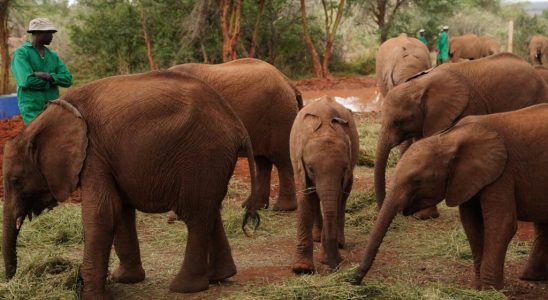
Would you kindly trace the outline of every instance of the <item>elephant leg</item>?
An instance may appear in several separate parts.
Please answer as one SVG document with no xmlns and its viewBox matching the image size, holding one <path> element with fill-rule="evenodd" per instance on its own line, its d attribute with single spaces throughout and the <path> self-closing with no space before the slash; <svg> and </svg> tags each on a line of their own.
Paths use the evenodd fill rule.
<svg viewBox="0 0 548 300">
<path fill-rule="evenodd" d="M 278 198 L 276 202 L 273 206 L 273 210 L 292 211 L 297 208 L 297 204 L 294 179 L 293 170 L 290 159 L 289 154 L 285 157 L 279 162 L 276 161 L 275 164 L 278 171 L 279 185 L 279 191 Z"/>
<path fill-rule="evenodd" d="M 266 158 L 262 156 L 256 156 L 255 159 L 256 170 L 257 170 L 258 187 L 257 187 L 259 198 L 264 205 L 263 207 L 267 208 L 269 207 L 270 187 L 272 167 L 272 163 Z"/>
<path fill-rule="evenodd" d="M 210 241 L 209 254 L 208 277 L 210 282 L 215 282 L 224 280 L 236 274 L 236 267 L 231 253 L 231 249 L 226 236 L 222 222 L 220 211 L 216 215 L 216 219 Z"/>
<path fill-rule="evenodd" d="M 196 215 L 186 221 L 188 230 L 188 238 L 183 263 L 178 273 L 171 283 L 169 289 L 174 292 L 187 293 L 198 292 L 207 289 L 209 285 L 208 266 L 209 246 L 209 242 L 211 238 L 212 228 L 212 222 L 205 222 L 202 220 L 210 220 L 215 216 L 202 214 Z"/>
<path fill-rule="evenodd" d="M 471 249 L 473 258 L 475 275 L 474 286 L 477 289 L 481 288 L 480 270 L 483 248 L 483 220 L 480 205 L 478 199 L 474 198 L 466 202 L 459 206 L 460 218 Z"/>
<path fill-rule="evenodd" d="M 480 198 L 484 225 L 484 237 L 483 250 L 480 269 L 481 288 L 486 289 L 493 288 L 498 289 L 502 289 L 504 285 L 504 262 L 508 246 L 517 229 L 517 225 L 516 206 L 514 196 L 514 190 L 512 182 L 506 182 L 503 178 L 495 184 L 491 185 L 484 189 Z"/>
<path fill-rule="evenodd" d="M 116 253 L 120 260 L 120 265 L 112 274 L 112 278 L 115 282 L 124 283 L 135 283 L 143 281 L 145 278 L 145 272 L 142 266 L 140 254 L 139 243 L 136 230 L 136 220 L 135 209 L 125 205 L 120 213 L 120 217 L 116 225 L 116 228 L 114 240 L 114 245 Z"/>
<path fill-rule="evenodd" d="M 296 259 L 292 266 L 293 272 L 298 274 L 305 273 L 313 273 L 315 270 L 313 262 L 313 251 L 312 228 L 315 216 L 314 211 L 319 209 L 319 202 L 315 193 L 308 194 L 300 193 L 298 199 L 299 204 L 297 210 L 297 236 Z M 304 190 L 307 186 L 298 184 L 299 189 Z"/>
<path fill-rule="evenodd" d="M 105 288 L 105 284 L 107 276 L 109 257 L 114 239 L 115 229 L 115 221 L 119 215 L 120 205 L 121 201 L 115 188 L 110 175 L 97 172 L 93 163 L 92 158 L 90 158 L 87 169 L 82 175 L 82 219 L 84 231 L 84 250 L 83 261 L 80 270 L 83 280 L 82 299 L 107 299 L 107 294 Z"/>
<path fill-rule="evenodd" d="M 400 157 L 402 157 L 407 150 L 411 145 L 413 143 L 413 139 L 408 139 L 404 141 L 398 146 L 398 148 L 400 152 Z"/>
<path fill-rule="evenodd" d="M 524 280 L 548 280 L 548 223 L 535 223 L 535 238 L 529 258 L 526 266 L 520 278 Z"/>
<path fill-rule="evenodd" d="M 313 242 L 321 242 L 321 238 L 323 225 L 323 219 L 319 205 L 318 205 L 315 210 L 313 214 L 314 214 L 314 223 L 312 231 Z"/>
</svg>

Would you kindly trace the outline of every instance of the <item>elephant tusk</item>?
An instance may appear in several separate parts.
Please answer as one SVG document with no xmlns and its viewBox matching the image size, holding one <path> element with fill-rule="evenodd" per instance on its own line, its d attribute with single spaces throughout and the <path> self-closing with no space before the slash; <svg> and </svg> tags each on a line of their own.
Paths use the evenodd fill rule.
<svg viewBox="0 0 548 300">
<path fill-rule="evenodd" d="M 19 230 L 20 230 L 21 227 L 24 219 L 22 218 L 24 217 L 18 217 L 16 220 L 16 229 Z"/>
</svg>

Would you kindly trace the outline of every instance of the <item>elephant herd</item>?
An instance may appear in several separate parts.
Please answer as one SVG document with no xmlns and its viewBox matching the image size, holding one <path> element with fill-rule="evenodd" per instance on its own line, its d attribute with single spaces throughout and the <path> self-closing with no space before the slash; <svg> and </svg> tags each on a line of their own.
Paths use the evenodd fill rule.
<svg viewBox="0 0 548 300">
<path fill-rule="evenodd" d="M 256 59 L 242 59 L 220 65 L 184 64 L 166 70 L 133 75 L 104 78 L 70 90 L 52 103 L 19 134 L 5 145 L 3 165 L 4 178 L 3 251 L 6 278 L 14 277 L 17 269 L 16 242 L 23 222 L 64 200 L 80 185 L 82 193 L 82 215 L 85 241 L 81 273 L 84 283 L 81 295 L 85 299 L 102 299 L 108 296 L 105 288 L 110 251 L 113 245 L 120 262 L 112 277 L 115 282 L 134 283 L 144 280 L 136 227 L 136 210 L 151 213 L 172 212 L 172 216 L 184 220 L 188 229 L 188 238 L 182 266 L 170 285 L 170 290 L 177 292 L 197 292 L 234 275 L 236 268 L 219 211 L 238 157 L 247 157 L 251 180 L 250 195 L 244 203 L 244 227 L 250 222 L 260 224 L 258 211 L 269 206 L 271 172 L 273 165 L 279 170 L 280 192 L 272 208 L 279 210 L 297 210 L 296 258 L 291 267 L 295 273 L 314 273 L 313 241 L 321 241 L 321 261 L 335 271 L 341 260 L 339 249 L 345 246 L 344 223 L 345 204 L 353 183 L 353 173 L 359 150 L 358 132 L 351 112 L 327 96 L 303 106 L 302 96 L 292 81 L 270 64 Z M 543 125 L 548 114 L 548 87 L 545 69 L 535 68 L 511 53 L 501 53 L 477 60 L 442 65 L 431 70 L 426 47 L 400 35 L 403 45 L 393 53 L 387 52 L 377 71 L 385 98 L 382 109 L 382 127 L 378 142 L 375 166 L 375 191 L 380 212 L 368 241 L 364 258 L 352 282 L 359 285 L 369 269 L 393 218 L 399 212 L 409 215 L 427 210 L 424 216 L 437 216 L 436 205 L 445 198 L 448 206 L 459 206 L 462 222 L 473 253 L 477 288 L 502 288 L 504 256 L 518 219 L 535 222 L 536 239 L 522 279 L 548 280 L 548 199 L 543 198 L 548 182 L 548 151 L 548 127 Z M 386 163 L 390 149 L 407 142 L 393 176 L 391 189 L 385 193 Z"/>
</svg>

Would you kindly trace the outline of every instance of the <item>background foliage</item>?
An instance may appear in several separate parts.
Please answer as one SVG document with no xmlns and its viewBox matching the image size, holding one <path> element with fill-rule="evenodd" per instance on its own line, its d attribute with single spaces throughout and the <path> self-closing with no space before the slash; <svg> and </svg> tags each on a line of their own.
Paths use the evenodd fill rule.
<svg viewBox="0 0 548 300">
<path fill-rule="evenodd" d="M 10 34 L 21 41 L 26 38 L 26 28 L 29 20 L 36 17 L 49 17 L 59 29 L 52 46 L 61 56 L 73 72 L 78 83 L 106 76 L 142 72 L 149 69 L 140 16 L 140 4 L 143 10 L 146 27 L 152 43 L 152 53 L 158 68 L 164 69 L 176 64 L 188 62 L 201 62 L 222 63 L 222 36 L 220 30 L 217 1 L 211 0 L 80 0 L 76 1 L 60 0 L 12 0 L 10 4 Z M 424 28 L 431 50 L 435 50 L 436 37 L 442 25 L 450 25 L 449 35 L 458 35 L 470 32 L 495 37 L 506 49 L 508 21 L 514 20 L 514 52 L 527 59 L 526 44 L 531 35 L 548 33 L 548 12 L 538 16 L 526 15 L 520 4 L 502 4 L 500 0 L 409 0 L 404 2 L 395 15 L 394 21 L 388 30 L 390 38 L 402 32 L 414 37 L 419 28 Z M 273 64 L 293 78 L 312 77 L 312 65 L 303 39 L 299 0 L 266 0 L 258 34 L 257 57 Z M 330 70 L 336 74 L 369 74 L 374 72 L 374 56 L 379 43 L 380 31 L 364 1 L 355 0 L 348 2 L 342 23 L 337 36 Z M 257 8 L 257 1 L 243 1 L 240 39 L 237 47 L 238 57 L 243 57 L 250 44 Z M 324 23 L 322 7 L 319 0 L 306 0 L 311 35 L 319 50 L 323 49 Z M 198 23 L 192 13 L 194 8 L 202 2 L 206 5 L 205 15 L 200 19 L 198 31 L 195 27 Z"/>
</svg>

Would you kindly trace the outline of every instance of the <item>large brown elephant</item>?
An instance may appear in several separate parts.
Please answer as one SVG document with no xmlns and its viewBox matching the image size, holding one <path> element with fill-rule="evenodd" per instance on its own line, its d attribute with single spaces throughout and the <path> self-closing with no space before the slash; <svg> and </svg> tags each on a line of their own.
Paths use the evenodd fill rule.
<svg viewBox="0 0 548 300">
<path fill-rule="evenodd" d="M 428 48 L 421 42 L 417 39 L 409 37 L 404 33 L 399 36 L 386 41 L 378 48 L 376 59 L 376 69 L 377 85 L 382 95 L 385 97 L 389 90 L 416 74 L 424 70 L 431 68 L 431 62 Z"/>
<path fill-rule="evenodd" d="M 530 58 L 532 64 L 537 64 L 544 65 L 548 64 L 548 37 L 541 35 L 534 35 L 529 41 L 528 46 Z"/>
<path fill-rule="evenodd" d="M 460 36 L 453 36 L 449 38 L 449 54 L 451 62 L 458 62 L 462 59 L 467 59 L 472 60 L 477 59 L 499 53 L 500 51 L 500 43 L 496 40 L 490 37 L 482 36 L 479 37 L 474 34 L 468 34 Z"/>
<path fill-rule="evenodd" d="M 396 168 L 392 187 L 376 220 L 368 241 L 364 257 L 352 283 L 359 284 L 370 268 L 382 241 L 395 215 L 402 210 L 404 215 L 410 215 L 424 208 L 433 206 L 445 199 L 449 207 L 459 206 L 460 218 L 471 247 L 474 263 L 476 289 L 503 288 L 504 278 L 503 273 L 505 256 L 508 245 L 517 229 L 517 220 L 535 222 L 535 237 L 530 256 L 521 278 L 528 280 L 548 280 L 548 182 L 548 128 L 545 123 L 548 118 L 548 104 L 540 104 L 516 111 L 482 116 L 467 116 L 449 130 L 419 141 L 411 146 L 402 158 Z"/>
<path fill-rule="evenodd" d="M 548 101 L 548 86 L 531 65 L 513 54 L 501 53 L 492 56 L 472 61 L 441 65 L 398 86 L 389 92 L 383 104 L 381 124 L 382 124 L 377 146 L 375 166 L 375 189 L 378 206 L 382 205 L 385 195 L 385 174 L 388 156 L 392 148 L 407 140 L 424 138 L 449 127 L 466 115 L 480 115 L 514 110 Z M 433 210 L 418 214 L 419 218 L 437 217 L 437 211 Z"/>
<path fill-rule="evenodd" d="M 293 174 L 289 152 L 289 136 L 293 122 L 299 110 L 303 107 L 301 94 L 292 81 L 272 65 L 260 60 L 247 58 L 216 65 L 202 64 L 184 64 L 171 67 L 170 70 L 188 73 L 205 81 L 218 91 L 232 107 L 244 124 L 251 138 L 259 181 L 258 189 L 261 197 L 267 208 L 269 203 L 271 173 L 273 164 L 278 169 L 279 185 L 279 193 L 277 201 L 273 205 L 274 210 L 292 210 L 296 209 L 295 188 Z"/>
<path fill-rule="evenodd" d="M 160 213 L 174 210 L 184 219 L 188 229 L 188 239 L 182 267 L 170 285 L 170 290 L 177 292 L 194 292 L 207 289 L 210 281 L 217 281 L 233 276 L 236 270 L 221 219 L 220 208 L 239 153 L 247 153 L 252 180 L 252 196 L 247 213 L 257 218 L 255 207 L 259 207 L 251 144 L 244 126 L 228 104 L 208 85 L 194 77 L 174 72 L 163 71 L 127 76 L 117 76 L 95 81 L 70 91 L 52 103 L 18 135 L 5 145 L 3 165 L 5 194 L 3 218 L 3 253 L 7 279 L 16 273 L 16 242 L 19 231 L 26 216 L 36 215 L 66 199 L 77 186 L 81 186 L 83 223 L 85 244 L 81 272 L 84 282 L 82 294 L 84 299 L 106 299 L 105 283 L 110 253 L 113 244 L 121 264 L 111 275 L 115 282 L 132 283 L 144 280 L 145 273 L 142 267 L 136 228 L 135 209 L 149 213 Z"/>
<path fill-rule="evenodd" d="M 358 134 L 351 112 L 330 97 L 323 97 L 303 107 L 299 113 L 292 128 L 290 141 L 291 157 L 296 176 L 298 191 L 298 219 L 296 260 L 292 267 L 293 271 L 297 273 L 309 273 L 314 272 L 313 255 L 313 224 L 316 223 L 316 231 L 321 232 L 322 260 L 328 263 L 329 267 L 334 271 L 341 260 L 338 247 L 344 247 L 344 229 L 346 201 L 352 188 L 353 178 L 353 170 L 357 162 L 357 157 L 359 150 Z"/>
</svg>

